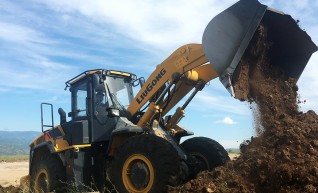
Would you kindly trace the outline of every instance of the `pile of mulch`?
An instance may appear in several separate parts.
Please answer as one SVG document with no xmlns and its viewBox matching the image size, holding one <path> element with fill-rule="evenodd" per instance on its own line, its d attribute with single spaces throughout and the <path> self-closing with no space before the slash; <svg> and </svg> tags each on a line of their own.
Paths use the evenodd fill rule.
<svg viewBox="0 0 318 193">
<path fill-rule="evenodd" d="M 253 38 L 252 43 L 247 50 L 242 59 L 239 68 L 242 70 L 234 77 L 238 80 L 234 86 L 236 98 L 250 103 L 253 110 L 254 118 L 254 123 L 257 136 L 252 138 L 241 144 L 241 154 L 239 158 L 211 171 L 206 171 L 198 174 L 197 178 L 190 181 L 178 187 L 171 188 L 169 192 L 178 193 L 212 192 L 223 193 L 234 193 L 239 192 L 243 193 L 262 192 L 292 193 L 307 192 L 314 193 L 318 191 L 318 117 L 316 113 L 311 110 L 305 113 L 301 112 L 298 107 L 300 101 L 297 94 L 298 88 L 294 79 L 288 78 L 287 80 L 283 70 L 276 66 L 271 65 L 270 61 L 266 54 L 271 45 L 267 38 L 266 28 L 262 24 Z"/>
</svg>

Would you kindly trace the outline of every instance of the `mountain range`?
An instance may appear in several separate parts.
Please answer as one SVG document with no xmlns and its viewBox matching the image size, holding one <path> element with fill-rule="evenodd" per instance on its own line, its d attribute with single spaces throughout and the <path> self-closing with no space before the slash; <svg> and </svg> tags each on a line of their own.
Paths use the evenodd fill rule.
<svg viewBox="0 0 318 193">
<path fill-rule="evenodd" d="M 31 131 L 0 131 L 0 155 L 25 155 L 29 154 L 29 144 L 37 137 L 41 134 L 41 132 Z"/>
</svg>

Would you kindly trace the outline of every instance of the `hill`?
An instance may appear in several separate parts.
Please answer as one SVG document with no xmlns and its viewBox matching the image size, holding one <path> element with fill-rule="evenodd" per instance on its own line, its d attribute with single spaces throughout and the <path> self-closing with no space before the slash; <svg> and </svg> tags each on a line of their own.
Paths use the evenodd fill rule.
<svg viewBox="0 0 318 193">
<path fill-rule="evenodd" d="M 41 132 L 31 131 L 0 131 L 0 155 L 25 155 L 29 154 L 29 145 L 36 137 L 40 135 Z"/>
</svg>

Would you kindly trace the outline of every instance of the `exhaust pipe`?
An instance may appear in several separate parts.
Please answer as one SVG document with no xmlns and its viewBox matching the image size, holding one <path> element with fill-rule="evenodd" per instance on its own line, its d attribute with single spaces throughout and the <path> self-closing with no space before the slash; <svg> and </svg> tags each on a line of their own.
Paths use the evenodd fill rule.
<svg viewBox="0 0 318 193">
<path fill-rule="evenodd" d="M 286 76 L 294 78 L 298 80 L 311 56 L 317 50 L 317 46 L 313 42 L 308 34 L 299 27 L 297 22 L 292 17 L 281 12 L 268 7 L 260 3 L 256 0 L 241 0 L 230 7 L 213 18 L 207 26 L 204 32 L 202 41 L 205 54 L 208 58 L 211 64 L 218 74 L 221 82 L 230 93 L 235 97 L 235 94 L 232 86 L 234 83 L 233 74 L 251 41 L 258 27 L 261 23 L 267 27 L 267 33 L 268 39 L 271 44 L 268 54 L 268 58 L 273 65 L 278 65 L 284 71 Z"/>
</svg>

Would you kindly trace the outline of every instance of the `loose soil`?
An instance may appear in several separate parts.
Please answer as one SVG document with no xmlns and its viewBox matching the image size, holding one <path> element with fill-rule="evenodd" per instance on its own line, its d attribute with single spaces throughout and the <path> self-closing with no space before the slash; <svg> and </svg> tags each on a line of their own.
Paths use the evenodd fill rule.
<svg viewBox="0 0 318 193">
<path fill-rule="evenodd" d="M 236 94 L 236 98 L 251 103 L 254 115 L 257 137 L 253 137 L 241 145 L 241 155 L 236 160 L 228 162 L 225 166 L 219 167 L 212 171 L 205 171 L 198 174 L 197 178 L 190 181 L 178 187 L 171 188 L 169 192 L 178 193 L 208 192 L 227 193 L 234 193 L 238 192 L 245 193 L 263 192 L 292 193 L 306 192 L 315 193 L 318 189 L 318 115 L 313 111 L 309 111 L 304 113 L 299 110 L 298 105 L 300 101 L 297 94 L 298 88 L 294 79 L 286 79 L 284 71 L 276 66 L 271 65 L 270 60 L 266 54 L 271 45 L 267 39 L 266 28 L 261 25 L 253 38 L 252 43 L 247 50 L 242 59 L 239 67 L 241 70 L 235 77 L 237 81 L 234 87 Z"/>
</svg>

